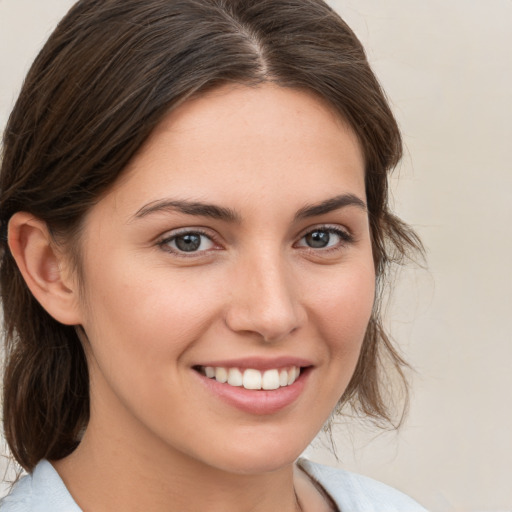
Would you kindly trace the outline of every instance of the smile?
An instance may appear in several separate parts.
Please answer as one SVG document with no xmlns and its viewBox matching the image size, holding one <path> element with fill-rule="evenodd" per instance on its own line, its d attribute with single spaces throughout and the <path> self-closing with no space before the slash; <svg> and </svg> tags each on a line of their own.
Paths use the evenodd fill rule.
<svg viewBox="0 0 512 512">
<path fill-rule="evenodd" d="M 220 367 L 204 366 L 200 366 L 196 368 L 201 374 L 220 383 L 235 387 L 242 387 L 249 390 L 273 390 L 292 385 L 300 375 L 301 370 L 298 366 L 276 369 L 269 369 L 262 371 L 250 368 L 246 369 Z"/>
</svg>

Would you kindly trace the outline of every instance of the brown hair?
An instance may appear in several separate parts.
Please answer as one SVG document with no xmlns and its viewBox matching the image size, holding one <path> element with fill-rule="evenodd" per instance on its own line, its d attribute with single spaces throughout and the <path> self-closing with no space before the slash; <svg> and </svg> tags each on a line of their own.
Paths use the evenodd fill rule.
<svg viewBox="0 0 512 512">
<path fill-rule="evenodd" d="M 57 27 L 35 61 L 27 77 L 4 134 L 0 187 L 0 220 L 3 227 L 0 280 L 6 337 L 3 417 L 6 440 L 16 460 L 29 471 L 43 458 L 60 459 L 73 451 L 89 418 L 88 372 L 84 353 L 75 329 L 56 322 L 31 295 L 5 242 L 7 222 L 16 211 L 27 211 L 46 222 L 55 239 L 76 247 L 84 214 L 115 181 L 150 133 L 168 112 L 189 97 L 227 82 L 255 85 L 270 81 L 285 87 L 309 89 L 328 102 L 353 128 L 363 148 L 366 166 L 366 188 L 377 279 L 381 282 L 391 261 L 400 261 L 410 249 L 421 248 L 413 232 L 388 210 L 387 174 L 401 158 L 402 145 L 398 127 L 358 39 L 340 17 L 320 0 L 79 0 Z M 381 391 L 382 358 L 389 359 L 402 377 L 403 360 L 390 343 L 381 326 L 377 299 L 355 374 L 340 401 L 375 419 L 391 419 Z"/>
</svg>

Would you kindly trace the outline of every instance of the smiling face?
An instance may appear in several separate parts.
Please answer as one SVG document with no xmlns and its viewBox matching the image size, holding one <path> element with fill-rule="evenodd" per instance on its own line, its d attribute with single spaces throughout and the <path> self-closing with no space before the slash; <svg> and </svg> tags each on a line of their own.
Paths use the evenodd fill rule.
<svg viewBox="0 0 512 512">
<path fill-rule="evenodd" d="M 89 340 L 86 344 L 91 386 L 91 417 L 86 438 L 105 445 L 131 447 L 134 455 L 169 458 L 238 473 L 270 471 L 291 463 L 316 435 L 347 386 L 356 364 L 373 304 L 375 279 L 365 193 L 363 158 L 355 135 L 323 102 L 305 92 L 265 85 L 258 88 L 225 86 L 182 105 L 161 123 L 121 178 L 87 215 L 81 242 L 85 300 L 80 306 L 81 321 Z"/>
</svg>

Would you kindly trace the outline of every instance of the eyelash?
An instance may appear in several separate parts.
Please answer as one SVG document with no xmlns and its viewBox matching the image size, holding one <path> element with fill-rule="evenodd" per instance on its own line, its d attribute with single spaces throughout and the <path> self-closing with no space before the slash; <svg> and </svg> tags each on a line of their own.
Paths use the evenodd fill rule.
<svg viewBox="0 0 512 512">
<path fill-rule="evenodd" d="M 300 247 L 314 253 L 327 253 L 334 252 L 339 250 L 347 245 L 354 243 L 354 237 L 349 232 L 338 227 L 325 225 L 321 225 L 310 229 L 301 235 L 298 242 L 294 243 L 294 247 Z M 161 249 L 178 257 L 189 258 L 199 257 L 213 249 L 209 249 L 188 252 L 173 248 L 168 245 L 180 237 L 188 235 L 198 235 L 207 238 L 214 246 L 219 245 L 212 234 L 200 228 L 187 228 L 181 231 L 175 232 L 157 242 L 157 244 Z M 304 245 L 296 245 L 301 241 L 315 232 L 322 232 L 336 235 L 340 238 L 340 242 L 331 247 L 321 248 L 316 248 Z"/>
<path fill-rule="evenodd" d="M 157 244 L 161 249 L 178 257 L 188 258 L 192 258 L 204 255 L 207 250 L 196 251 L 192 251 L 189 253 L 171 247 L 168 245 L 178 238 L 188 235 L 198 235 L 207 238 L 214 245 L 218 245 L 211 233 L 201 229 L 202 228 L 187 228 L 180 231 L 174 232 L 169 236 L 165 236 L 164 238 L 157 242 Z"/>
<path fill-rule="evenodd" d="M 326 253 L 335 252 L 355 242 L 355 240 L 352 234 L 345 230 L 337 226 L 321 225 L 308 230 L 300 237 L 299 241 L 302 241 L 306 237 L 316 232 L 322 232 L 336 235 L 341 239 L 338 243 L 331 247 L 321 248 L 315 248 L 308 246 L 300 246 L 309 251 L 316 253 Z"/>
</svg>

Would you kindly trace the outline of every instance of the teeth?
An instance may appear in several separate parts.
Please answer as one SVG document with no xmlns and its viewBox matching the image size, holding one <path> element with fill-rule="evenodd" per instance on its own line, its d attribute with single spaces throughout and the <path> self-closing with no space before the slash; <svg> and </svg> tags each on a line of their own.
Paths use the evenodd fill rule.
<svg viewBox="0 0 512 512">
<path fill-rule="evenodd" d="M 300 370 L 298 367 L 292 367 L 290 371 L 288 373 L 288 385 L 291 385 L 297 378 L 299 376 Z"/>
<path fill-rule="evenodd" d="M 243 387 L 250 390 L 273 390 L 293 384 L 300 374 L 300 368 L 295 366 L 284 369 L 270 369 L 263 372 L 255 369 L 247 369 L 243 371 L 237 368 L 213 367 L 201 367 L 202 373 L 207 377 L 223 383 L 236 387 Z"/>
<path fill-rule="evenodd" d="M 218 382 L 222 383 L 226 383 L 228 379 L 227 371 L 225 368 L 221 367 L 217 367 L 216 369 L 215 367 L 215 378 Z"/>
<path fill-rule="evenodd" d="M 271 390 L 278 389 L 280 386 L 279 378 L 279 374 L 278 370 L 268 370 L 263 373 L 262 384 L 262 388 L 266 390 Z"/>
<path fill-rule="evenodd" d="M 243 385 L 243 376 L 240 370 L 236 368 L 230 368 L 228 372 L 228 379 L 227 381 L 229 385 L 239 387 Z"/>
<path fill-rule="evenodd" d="M 252 369 L 248 369 L 244 371 L 243 378 L 243 388 L 253 390 L 258 390 L 262 388 L 262 375 L 260 371 Z"/>
</svg>

